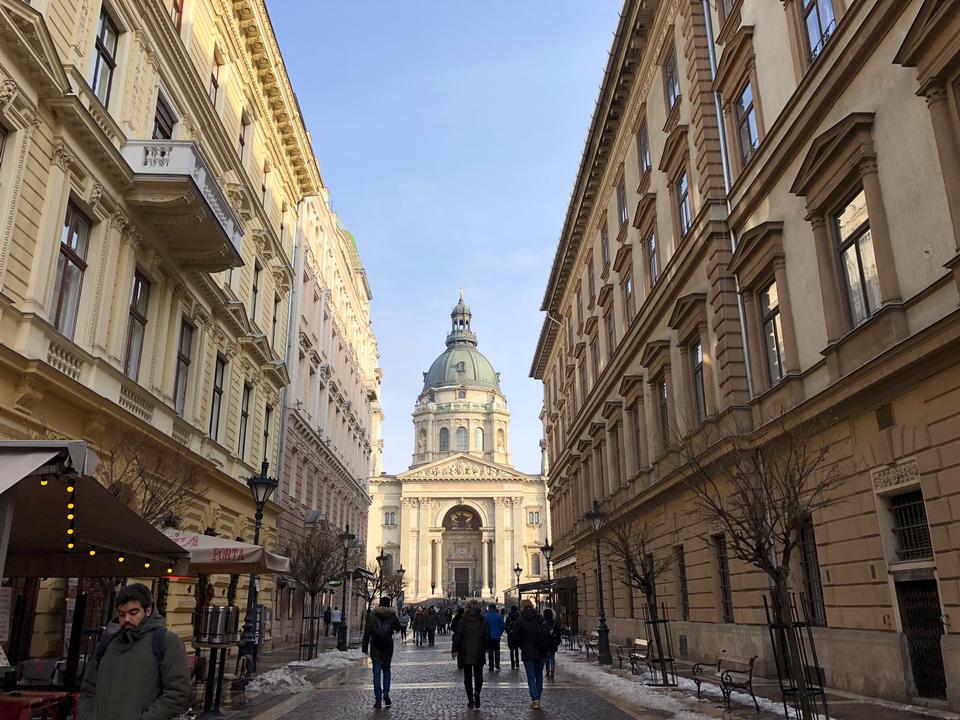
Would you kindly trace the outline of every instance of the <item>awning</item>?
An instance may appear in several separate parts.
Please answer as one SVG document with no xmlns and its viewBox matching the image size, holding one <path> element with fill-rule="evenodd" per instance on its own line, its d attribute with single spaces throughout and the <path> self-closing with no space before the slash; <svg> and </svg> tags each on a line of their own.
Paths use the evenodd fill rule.
<svg viewBox="0 0 960 720">
<path fill-rule="evenodd" d="M 97 463 L 96 455 L 82 442 L 21 442 L 0 442 L 0 496 L 3 507 L 11 509 L 8 525 L 0 520 L 4 535 L 9 527 L 9 536 L 3 574 L 9 577 L 142 577 L 184 573 L 187 567 L 187 554 L 101 485 L 95 478 L 79 474 L 93 472 Z M 74 534 L 68 535 L 70 512 L 74 515 Z M 74 508 L 66 508 L 72 497 Z M 73 541 L 73 550 L 66 546 Z"/>
<path fill-rule="evenodd" d="M 171 528 L 167 528 L 164 533 L 181 548 L 189 552 L 190 558 L 190 573 L 217 574 L 271 573 L 288 573 L 290 569 L 290 562 L 288 558 L 271 552 L 260 546 Z"/>
</svg>

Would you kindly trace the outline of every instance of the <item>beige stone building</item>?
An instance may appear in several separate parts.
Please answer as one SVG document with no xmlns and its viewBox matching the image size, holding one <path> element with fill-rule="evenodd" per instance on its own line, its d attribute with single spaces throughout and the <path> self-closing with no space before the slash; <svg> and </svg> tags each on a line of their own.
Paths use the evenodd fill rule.
<svg viewBox="0 0 960 720">
<path fill-rule="evenodd" d="M 430 598 L 478 596 L 503 599 L 505 590 L 518 583 L 513 571 L 519 565 L 521 584 L 546 578 L 547 568 L 540 549 L 547 541 L 548 512 L 544 477 L 516 471 L 509 460 L 509 411 L 500 387 L 499 374 L 477 347 L 477 338 L 471 328 L 472 313 L 461 297 L 451 314 L 451 330 L 446 339 L 447 348 L 424 374 L 424 384 L 414 409 L 414 452 L 410 469 L 394 476 L 383 474 L 371 478 L 372 505 L 367 537 L 367 555 L 372 560 L 383 553 L 387 571 L 405 568 L 406 602 L 419 602 Z"/>
<path fill-rule="evenodd" d="M 370 320 L 371 292 L 353 235 L 340 225 L 324 193 L 304 201 L 294 271 L 296 279 L 292 331 L 289 338 L 288 361 L 291 382 L 287 389 L 281 489 L 280 546 L 293 556 L 299 538 L 316 523 L 338 533 L 347 527 L 362 541 L 366 541 L 370 475 L 380 473 L 382 444 L 379 429 L 383 418 L 380 402 L 380 377 L 377 347 Z M 304 594 L 292 580 L 282 579 L 275 596 L 274 643 L 297 643 L 304 611 Z M 317 600 L 320 607 L 340 604 L 340 598 L 324 595 Z"/>
<path fill-rule="evenodd" d="M 935 0 L 675 0 L 625 1 L 542 307 L 546 313 L 531 373 L 544 382 L 544 425 L 551 462 L 549 489 L 557 573 L 576 583 L 581 630 L 597 626 L 594 548 L 583 515 L 595 497 L 612 519 L 633 516 L 657 527 L 657 550 L 675 558 L 670 571 L 658 581 L 657 595 L 669 605 L 679 654 L 702 661 L 724 650 L 759 655 L 764 672 L 774 672 L 761 602 L 766 577 L 730 555 L 723 535 L 703 524 L 682 487 L 681 440 L 701 438 L 736 413 L 757 432 L 779 414 L 790 424 L 832 417 L 830 433 L 840 440 L 846 477 L 833 505 L 810 518 L 793 584 L 805 595 L 828 685 L 897 700 L 916 698 L 960 708 L 960 295 L 960 2 Z M 617 567 L 602 567 L 612 641 L 620 642 L 640 633 L 639 600 L 626 590 Z"/>
<path fill-rule="evenodd" d="M 115 437 L 132 434 L 193 465 L 192 497 L 179 522 L 182 527 L 252 540 L 253 504 L 245 482 L 264 458 L 277 468 L 284 388 L 289 380 L 285 363 L 294 245 L 302 199 L 324 190 L 263 0 L 91 0 L 0 0 L 0 434 L 5 438 L 84 438 L 108 458 Z M 31 654 L 56 654 L 65 623 L 53 580 L 19 589 L 31 600 L 53 590 L 36 622 L 37 637 Z M 172 627 L 189 635 L 194 582 L 172 582 L 166 608 Z M 266 543 L 273 545 L 278 504 L 266 508 Z M 215 602 L 224 604 L 230 578 L 216 576 Z M 262 599 L 269 604 L 269 578 L 264 579 Z M 236 600 L 243 604 L 245 579 Z"/>
</svg>

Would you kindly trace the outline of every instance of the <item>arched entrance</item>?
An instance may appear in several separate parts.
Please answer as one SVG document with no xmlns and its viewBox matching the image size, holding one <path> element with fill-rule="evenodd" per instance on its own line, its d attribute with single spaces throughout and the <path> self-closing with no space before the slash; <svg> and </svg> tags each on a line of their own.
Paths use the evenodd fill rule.
<svg viewBox="0 0 960 720">
<path fill-rule="evenodd" d="M 484 548 L 481 531 L 482 522 L 477 510 L 466 505 L 457 505 L 450 509 L 443 518 L 443 545 L 446 555 L 441 564 L 443 581 L 441 586 L 448 596 L 459 597 L 469 597 L 481 592 L 484 580 L 481 573 L 485 568 L 480 565 Z"/>
</svg>

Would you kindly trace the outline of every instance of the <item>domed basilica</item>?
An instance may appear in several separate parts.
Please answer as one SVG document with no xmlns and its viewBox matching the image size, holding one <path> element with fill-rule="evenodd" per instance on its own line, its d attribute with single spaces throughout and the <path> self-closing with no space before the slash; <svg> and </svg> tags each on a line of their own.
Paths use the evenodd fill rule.
<svg viewBox="0 0 960 720">
<path fill-rule="evenodd" d="M 424 374 L 424 383 L 414 409 L 414 450 L 410 469 L 394 476 L 384 474 L 371 480 L 370 489 L 373 499 L 368 526 L 368 554 L 387 556 L 386 570 L 404 567 L 407 603 L 434 597 L 478 596 L 503 599 L 503 591 L 517 583 L 514 568 L 521 567 L 521 584 L 546 578 L 546 564 L 539 548 L 546 542 L 547 514 L 545 477 L 520 473 L 511 465 L 509 447 L 509 413 L 496 370 L 477 348 L 477 339 L 471 328 L 472 313 L 461 298 L 451 313 L 452 325 L 444 351 Z"/>
</svg>

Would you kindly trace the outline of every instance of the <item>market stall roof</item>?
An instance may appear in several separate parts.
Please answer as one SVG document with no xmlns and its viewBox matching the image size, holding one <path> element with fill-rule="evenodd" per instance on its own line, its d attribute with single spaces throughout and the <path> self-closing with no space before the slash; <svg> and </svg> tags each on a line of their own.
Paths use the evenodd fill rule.
<svg viewBox="0 0 960 720">
<path fill-rule="evenodd" d="M 0 441 L 0 496 L 3 506 L 11 509 L 8 542 L 3 574 L 10 577 L 144 577 L 186 573 L 188 556 L 181 548 L 152 526 L 87 473 L 93 473 L 98 461 L 96 455 L 81 441 Z M 73 514 L 74 534 L 67 534 L 71 524 L 67 514 Z M 73 542 L 74 548 L 68 549 L 67 542 Z M 0 528 L 6 524 L 0 518 Z"/>
<path fill-rule="evenodd" d="M 181 548 L 189 552 L 190 560 L 190 573 L 216 574 L 269 573 L 290 573 L 290 562 L 288 558 L 271 552 L 260 546 L 168 527 L 163 533 Z"/>
</svg>

